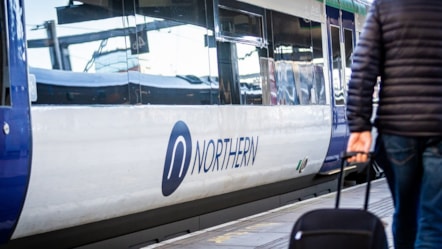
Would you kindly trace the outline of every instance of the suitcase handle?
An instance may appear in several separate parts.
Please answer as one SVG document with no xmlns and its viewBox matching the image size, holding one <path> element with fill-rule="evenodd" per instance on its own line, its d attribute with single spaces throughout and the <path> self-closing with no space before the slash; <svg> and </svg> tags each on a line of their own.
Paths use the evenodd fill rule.
<svg viewBox="0 0 442 249">
<path fill-rule="evenodd" d="M 340 197 L 342 188 L 342 180 L 344 173 L 344 165 L 346 164 L 346 160 L 360 153 L 367 154 L 368 158 L 367 165 L 366 164 L 367 183 L 365 196 L 364 205 L 364 210 L 368 210 L 368 205 L 370 189 L 371 185 L 371 169 L 373 161 L 373 153 L 371 152 L 368 153 L 360 151 L 353 152 L 349 152 L 343 151 L 340 155 L 341 162 L 340 169 L 340 173 L 338 179 L 338 184 L 335 208 L 339 208 Z M 363 163 L 365 162 L 360 162 Z"/>
<path fill-rule="evenodd" d="M 372 152 L 368 152 L 368 153 L 367 152 L 359 151 L 351 152 L 343 151 L 342 153 L 341 151 L 340 157 L 342 160 L 346 160 L 352 157 L 357 155 L 358 154 L 367 154 L 369 158 L 373 156 L 373 153 Z"/>
</svg>

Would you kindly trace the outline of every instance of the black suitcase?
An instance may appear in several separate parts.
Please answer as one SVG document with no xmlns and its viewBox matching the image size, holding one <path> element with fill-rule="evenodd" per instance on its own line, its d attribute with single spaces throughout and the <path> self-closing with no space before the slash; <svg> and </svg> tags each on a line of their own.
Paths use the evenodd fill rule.
<svg viewBox="0 0 442 249">
<path fill-rule="evenodd" d="M 338 181 L 338 185 L 335 208 L 312 210 L 302 215 L 295 223 L 290 236 L 289 249 L 322 249 L 320 248 L 330 249 L 388 249 L 388 243 L 382 221 L 375 215 L 367 211 L 370 188 L 371 170 L 370 168 L 373 160 L 371 153 L 369 156 L 369 164 L 366 166 L 367 170 L 367 185 L 364 205 L 364 209 L 353 209 L 339 208 L 340 195 L 342 186 L 342 178 L 344 165 L 347 159 L 355 153 L 341 153 L 341 172 Z"/>
</svg>

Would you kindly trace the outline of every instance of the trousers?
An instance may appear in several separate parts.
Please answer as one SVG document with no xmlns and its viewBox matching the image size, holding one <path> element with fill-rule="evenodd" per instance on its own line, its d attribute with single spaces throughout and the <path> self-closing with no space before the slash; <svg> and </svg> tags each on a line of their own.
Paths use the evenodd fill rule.
<svg viewBox="0 0 442 249">
<path fill-rule="evenodd" d="M 393 216 L 392 231 L 394 239 L 395 249 L 438 249 L 442 248 L 442 137 L 409 137 L 386 134 L 380 134 L 381 138 L 378 142 L 382 142 L 385 152 L 382 156 L 388 161 L 383 166 L 393 199 L 395 210 Z"/>
</svg>

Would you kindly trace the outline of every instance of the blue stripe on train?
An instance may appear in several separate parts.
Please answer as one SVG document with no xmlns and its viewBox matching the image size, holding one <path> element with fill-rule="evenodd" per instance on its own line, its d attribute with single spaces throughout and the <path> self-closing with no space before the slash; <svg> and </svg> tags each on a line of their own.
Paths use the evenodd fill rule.
<svg viewBox="0 0 442 249">
<path fill-rule="evenodd" d="M 6 103 L 6 106 L 0 106 L 0 244 L 8 241 L 13 233 L 18 221 L 24 203 L 30 177 L 31 145 L 30 104 L 28 90 L 27 71 L 25 49 L 25 39 L 23 31 L 23 2 L 20 0 L 7 0 L 4 9 L 7 16 L 6 25 L 9 32 L 1 31 L 8 34 L 8 43 L 3 43 L 2 46 L 10 45 L 6 49 L 8 52 L 8 70 L 2 73 L 9 76 L 10 84 L 9 90 L 11 103 Z"/>
</svg>

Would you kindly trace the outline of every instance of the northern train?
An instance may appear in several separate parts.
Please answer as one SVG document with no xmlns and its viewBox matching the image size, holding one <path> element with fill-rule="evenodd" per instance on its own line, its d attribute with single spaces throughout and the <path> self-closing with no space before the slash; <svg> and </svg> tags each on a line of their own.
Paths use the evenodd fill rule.
<svg viewBox="0 0 442 249">
<path fill-rule="evenodd" d="M 349 78 L 352 53 L 362 27 L 370 3 L 360 0 L 112 0 L 44 0 L 3 0 L 0 5 L 1 46 L 0 121 L 0 248 L 84 248 L 88 245 L 97 248 L 136 248 L 180 234 L 208 227 L 255 212 L 266 210 L 333 189 L 339 164 L 339 152 L 344 150 L 348 136 L 345 112 L 346 86 Z M 358 167 L 351 166 L 347 172 L 359 173 Z"/>
</svg>

